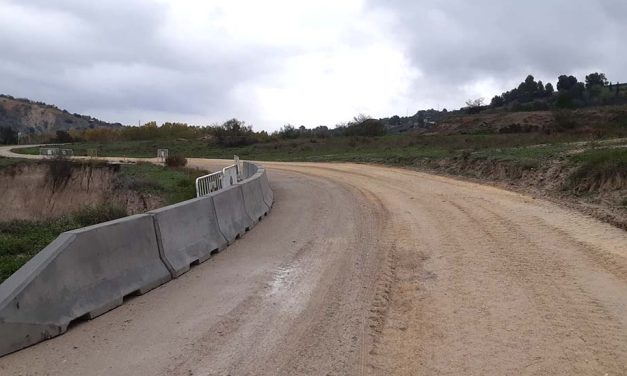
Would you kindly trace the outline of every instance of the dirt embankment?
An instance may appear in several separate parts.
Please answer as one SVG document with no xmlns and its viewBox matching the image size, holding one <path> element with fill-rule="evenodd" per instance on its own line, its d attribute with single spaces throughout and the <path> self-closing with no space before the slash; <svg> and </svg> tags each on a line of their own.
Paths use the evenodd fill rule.
<svg viewBox="0 0 627 376">
<path fill-rule="evenodd" d="M 483 183 L 487 183 L 531 194 L 534 196 L 547 198 L 557 201 L 623 229 L 627 229 L 627 171 L 619 170 L 599 175 L 592 174 L 583 176 L 579 167 L 570 163 L 565 159 L 555 159 L 547 160 L 537 166 L 521 164 L 520 162 L 465 158 L 451 158 L 434 161 L 424 160 L 417 162 L 415 167 L 421 170 L 452 176 L 459 176 Z"/>
<path fill-rule="evenodd" d="M 134 214 L 157 208 L 163 204 L 162 199 L 155 196 L 142 194 L 126 187 L 119 178 L 119 166 L 102 163 L 73 163 L 68 161 L 54 162 L 20 163 L 0 170 L 0 196 L 2 200 L 0 207 L 0 220 L 7 221 L 16 219 L 29 220 L 36 220 L 53 218 L 73 213 L 86 206 L 95 206 L 105 204 L 116 205 L 127 209 L 128 214 Z"/>
</svg>

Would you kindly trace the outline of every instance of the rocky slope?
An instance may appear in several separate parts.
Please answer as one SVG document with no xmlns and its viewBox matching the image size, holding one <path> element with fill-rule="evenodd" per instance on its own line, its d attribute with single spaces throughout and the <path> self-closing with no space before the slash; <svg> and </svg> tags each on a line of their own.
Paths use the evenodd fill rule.
<svg viewBox="0 0 627 376">
<path fill-rule="evenodd" d="M 101 127 L 120 127 L 122 124 L 113 124 L 104 122 L 86 115 L 74 114 L 51 105 L 40 102 L 36 102 L 25 99 L 19 99 L 4 95 L 0 95 L 0 127 L 9 127 L 25 135 L 32 134 L 53 133 L 59 130 L 65 130 Z"/>
</svg>

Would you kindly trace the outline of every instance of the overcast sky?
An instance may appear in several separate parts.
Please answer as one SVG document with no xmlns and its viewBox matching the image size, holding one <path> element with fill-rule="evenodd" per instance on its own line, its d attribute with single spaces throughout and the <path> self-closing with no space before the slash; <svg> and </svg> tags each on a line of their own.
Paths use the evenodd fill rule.
<svg viewBox="0 0 627 376">
<path fill-rule="evenodd" d="M 555 82 L 560 73 L 572 74 L 581 79 L 591 71 L 605 72 L 609 80 L 627 82 L 627 0 L 536 0 L 518 1 L 486 0 L 321 0 L 309 1 L 283 0 L 246 1 L 144 0 L 0 0 L 0 93 L 42 101 L 112 122 L 178 121 L 204 125 L 237 117 L 259 129 L 274 130 L 287 123 L 311 127 L 323 124 L 332 126 L 362 113 L 377 117 L 412 114 L 425 108 L 460 108 L 466 99 L 481 97 L 488 99 L 522 81 L 530 73 L 538 79 Z"/>
</svg>

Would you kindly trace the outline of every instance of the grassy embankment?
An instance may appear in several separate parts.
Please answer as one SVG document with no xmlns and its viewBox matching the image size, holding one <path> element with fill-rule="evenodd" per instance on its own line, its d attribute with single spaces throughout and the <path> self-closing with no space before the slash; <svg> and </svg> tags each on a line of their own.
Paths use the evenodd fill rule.
<svg viewBox="0 0 627 376">
<path fill-rule="evenodd" d="M 569 178 L 569 184 L 574 187 L 578 187 L 579 193 L 584 193 L 592 191 L 600 187 L 597 185 L 604 183 L 610 185 L 610 189 L 619 189 L 627 184 L 627 147 L 618 148 L 592 149 L 572 156 L 571 160 L 578 164 L 579 168 Z M 621 202 L 622 206 L 627 207 L 627 197 L 624 197 Z"/>
<path fill-rule="evenodd" d="M 107 143 L 78 143 L 63 146 L 73 149 L 75 156 L 86 156 L 89 149 L 96 149 L 99 156 L 134 157 L 155 157 L 157 148 L 168 148 L 171 154 L 178 154 L 187 157 L 212 158 L 232 158 L 234 154 L 246 159 L 274 161 L 342 161 L 403 164 L 422 158 L 446 158 L 469 152 L 479 157 L 504 155 L 511 152 L 514 158 L 521 153 L 517 149 L 528 146 L 543 144 L 560 148 L 562 144 L 582 140 L 582 136 L 558 134 L 550 135 L 531 133 L 514 135 L 508 134 L 442 135 L 391 135 L 379 137 L 343 137 L 321 138 L 303 138 L 288 140 L 281 140 L 238 147 L 225 148 L 200 140 L 129 141 Z M 18 152 L 26 154 L 39 154 L 39 148 L 18 149 Z"/>
<path fill-rule="evenodd" d="M 391 135 L 373 138 L 361 137 L 305 138 L 268 142 L 239 147 L 225 148 L 203 141 L 195 140 L 132 141 L 109 143 L 80 143 L 65 146 L 74 150 L 75 155 L 87 155 L 87 149 L 97 149 L 100 156 L 155 157 L 157 148 L 168 148 L 171 154 L 178 154 L 190 157 L 231 159 L 234 154 L 244 159 L 274 161 L 295 161 L 380 163 L 394 165 L 414 165 L 417 161 L 425 159 L 435 161 L 442 159 L 460 158 L 484 160 L 506 161 L 532 168 L 537 167 L 545 160 L 559 157 L 577 149 L 600 146 L 602 141 L 591 139 L 588 135 L 562 134 L 523 133 L 519 134 L 430 135 Z M 39 148 L 31 148 L 18 151 L 29 154 L 39 154 Z M 572 163 L 581 163 L 580 159 L 572 158 Z M 618 141 L 618 145 L 627 143 L 627 141 Z"/>
<path fill-rule="evenodd" d="M 0 283 L 7 278 L 54 239 L 63 232 L 127 216 L 126 208 L 110 205 L 101 205 L 94 207 L 85 207 L 78 211 L 69 215 L 47 220 L 19 220 L 0 222 Z M 157 195 L 163 198 L 164 203 L 170 204 L 195 197 L 194 181 L 196 177 L 207 172 L 181 168 L 171 168 L 141 163 L 133 165 L 122 165 L 117 176 L 118 182 L 121 187 L 145 194 Z M 0 158 L 0 169 L 22 162 L 19 160 Z M 24 163 L 39 163 L 32 161 L 21 161 Z"/>
</svg>

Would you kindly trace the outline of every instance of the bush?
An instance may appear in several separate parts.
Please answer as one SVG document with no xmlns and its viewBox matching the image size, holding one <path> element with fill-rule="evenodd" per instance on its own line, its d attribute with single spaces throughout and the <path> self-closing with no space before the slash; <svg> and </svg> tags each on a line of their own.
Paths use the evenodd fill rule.
<svg viewBox="0 0 627 376">
<path fill-rule="evenodd" d="M 250 145 L 256 142 L 255 135 L 252 130 L 252 126 L 248 126 L 242 121 L 236 119 L 232 119 L 227 121 L 219 127 L 215 127 L 214 130 L 215 136 L 218 144 L 222 146 L 229 147 L 243 146 Z"/>
<path fill-rule="evenodd" d="M 384 124 L 380 120 L 372 119 L 367 119 L 362 122 L 351 124 L 346 127 L 344 131 L 344 136 L 357 136 L 372 137 L 381 136 L 385 134 L 385 128 Z"/>
<path fill-rule="evenodd" d="M 72 215 L 73 219 L 82 226 L 88 226 L 124 217 L 128 215 L 128 214 L 125 208 L 119 206 L 104 204 L 84 207 Z"/>
<path fill-rule="evenodd" d="M 56 136 L 54 140 L 55 142 L 62 143 L 70 143 L 74 142 L 74 140 L 70 134 L 66 131 L 61 130 L 57 130 L 56 132 Z"/>
<path fill-rule="evenodd" d="M 169 167 L 183 167 L 187 165 L 187 159 L 184 157 L 180 155 L 172 155 L 167 157 L 165 161 L 165 165 Z"/>
<path fill-rule="evenodd" d="M 571 111 L 567 110 L 558 110 L 554 112 L 554 117 L 556 125 L 556 130 L 558 131 L 573 130 L 577 125 L 575 116 Z"/>
</svg>

